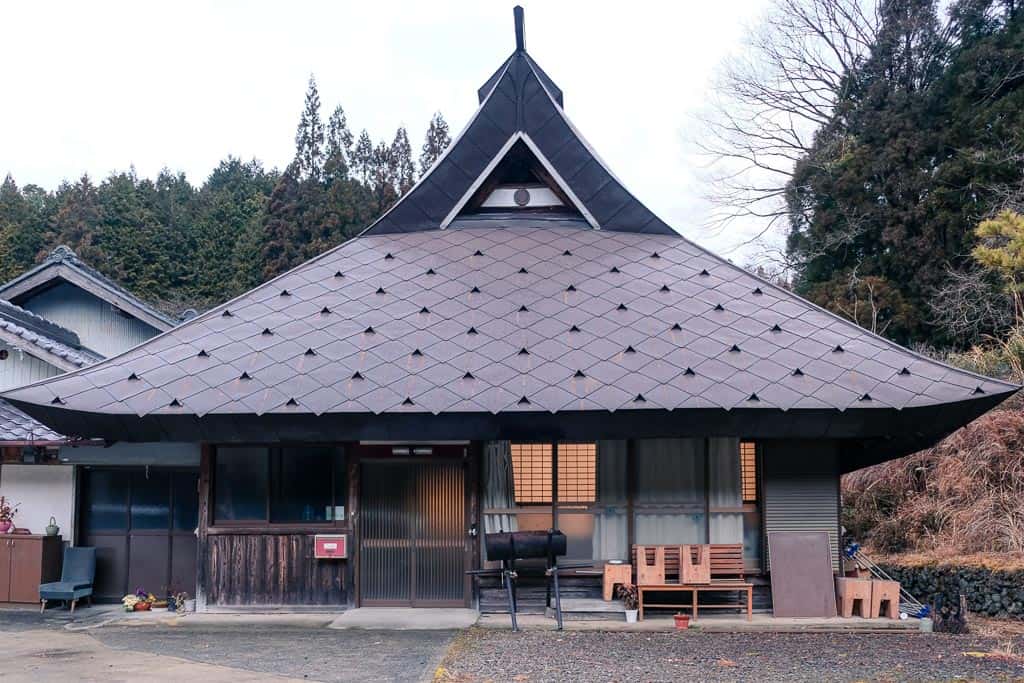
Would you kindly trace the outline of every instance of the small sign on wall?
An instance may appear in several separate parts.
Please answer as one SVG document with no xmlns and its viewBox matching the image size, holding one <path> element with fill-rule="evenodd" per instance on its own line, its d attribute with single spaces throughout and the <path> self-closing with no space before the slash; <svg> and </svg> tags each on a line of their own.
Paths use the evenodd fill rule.
<svg viewBox="0 0 1024 683">
<path fill-rule="evenodd" d="M 318 559 L 338 559 L 347 558 L 347 537 L 343 534 L 318 534 L 314 536 L 314 557 Z"/>
</svg>

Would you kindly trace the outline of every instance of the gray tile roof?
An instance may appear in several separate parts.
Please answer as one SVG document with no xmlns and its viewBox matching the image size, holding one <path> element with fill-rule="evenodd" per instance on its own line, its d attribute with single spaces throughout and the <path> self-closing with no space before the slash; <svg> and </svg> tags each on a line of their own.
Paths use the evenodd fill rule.
<svg viewBox="0 0 1024 683">
<path fill-rule="evenodd" d="M 55 432 L 5 401 L 0 400 L 0 445 L 9 445 L 13 443 L 60 443 L 66 441 L 63 436 Z"/>
<path fill-rule="evenodd" d="M 0 298 L 0 340 L 8 344 L 52 363 L 63 371 L 83 367 L 102 359 L 100 355 L 82 346 L 77 334 L 33 313 Z"/>
<path fill-rule="evenodd" d="M 905 408 L 957 402 L 1015 391 L 1016 386 L 961 371 L 912 353 L 765 282 L 676 236 L 528 226 L 519 218 L 515 227 L 459 229 L 359 237 L 232 301 L 105 363 L 7 393 L 14 400 L 81 411 L 119 414 L 426 413 L 612 411 L 627 409 L 755 408 L 763 410 Z"/>
</svg>

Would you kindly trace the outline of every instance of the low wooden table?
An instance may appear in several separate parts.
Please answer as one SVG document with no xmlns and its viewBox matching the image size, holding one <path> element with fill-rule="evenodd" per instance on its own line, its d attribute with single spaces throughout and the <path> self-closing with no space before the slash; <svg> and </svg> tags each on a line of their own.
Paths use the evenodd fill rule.
<svg viewBox="0 0 1024 683">
<path fill-rule="evenodd" d="M 614 589 L 616 584 L 632 584 L 632 564 L 611 564 L 607 563 L 604 565 L 603 582 L 603 600 L 610 601 L 614 594 Z"/>
</svg>

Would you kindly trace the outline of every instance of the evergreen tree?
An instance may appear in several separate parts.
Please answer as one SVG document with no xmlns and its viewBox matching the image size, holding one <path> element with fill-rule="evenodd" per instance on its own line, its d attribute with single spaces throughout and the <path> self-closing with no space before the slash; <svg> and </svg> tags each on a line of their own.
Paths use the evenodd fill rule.
<svg viewBox="0 0 1024 683">
<path fill-rule="evenodd" d="M 448 125 L 440 112 L 436 112 L 431 119 L 426 133 L 419 160 L 421 174 L 425 173 L 441 155 L 451 142 Z"/>
<path fill-rule="evenodd" d="M 364 185 L 370 185 L 371 168 L 373 163 L 374 149 L 372 141 L 367 131 L 363 129 L 360 134 L 357 142 L 351 156 L 351 170 L 354 176 L 360 180 Z"/>
<path fill-rule="evenodd" d="M 1006 80 L 1024 52 L 1024 23 L 1001 3 L 963 0 L 951 8 L 952 25 L 940 22 L 937 3 L 930 0 L 882 0 L 878 5 L 882 24 L 868 57 L 839 92 L 834 118 L 817 132 L 812 148 L 797 162 L 787 188 L 790 228 L 786 249 L 795 266 L 794 289 L 814 301 L 904 343 L 925 340 L 938 347 L 972 341 L 935 325 L 944 318 L 963 319 L 963 315 L 946 316 L 942 311 L 945 293 L 962 290 L 963 274 L 976 267 L 969 255 L 976 240 L 971 227 L 1010 201 L 1024 182 L 1024 164 L 1019 150 L 1024 148 L 1024 80 Z M 993 332 L 982 325 L 971 332 L 974 336 Z"/>
<path fill-rule="evenodd" d="M 395 188 L 398 196 L 405 194 L 414 184 L 416 180 L 416 170 L 412 155 L 412 150 L 406 130 L 403 126 L 398 128 L 390 149 L 390 154 L 395 176 Z"/>
<path fill-rule="evenodd" d="M 373 206 L 374 214 L 378 216 L 388 209 L 397 198 L 396 186 L 397 182 L 397 164 L 391 147 L 381 140 L 373 150 L 369 167 L 369 183 L 373 199 Z"/>
<path fill-rule="evenodd" d="M 320 100 L 314 76 L 310 76 L 303 109 L 297 129 L 295 138 L 296 148 L 296 169 L 301 179 L 309 178 L 320 179 L 323 173 L 323 164 L 324 128 L 320 115 Z"/>
<path fill-rule="evenodd" d="M 350 164 L 349 159 L 352 152 L 353 137 L 348 127 L 347 119 L 342 107 L 338 105 L 329 117 L 325 150 L 325 161 L 324 166 L 325 176 L 328 182 L 348 178 Z"/>
<path fill-rule="evenodd" d="M 261 251 L 262 275 L 263 280 L 269 279 L 299 263 L 301 259 L 301 245 L 308 240 L 308 235 L 303 234 L 301 196 L 301 184 L 299 178 L 297 164 L 293 163 L 283 173 L 271 193 L 264 223 L 264 244 Z"/>
</svg>

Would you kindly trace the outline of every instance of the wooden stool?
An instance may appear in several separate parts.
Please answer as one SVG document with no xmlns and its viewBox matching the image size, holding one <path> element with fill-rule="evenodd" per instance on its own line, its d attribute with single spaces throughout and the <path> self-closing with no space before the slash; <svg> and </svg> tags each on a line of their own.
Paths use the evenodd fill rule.
<svg viewBox="0 0 1024 683">
<path fill-rule="evenodd" d="M 891 619 L 899 619 L 900 582 L 894 581 L 871 580 L 871 602 L 870 613 L 872 618 L 877 618 L 881 616 L 881 606 L 884 601 L 886 604 L 885 617 Z"/>
<path fill-rule="evenodd" d="M 866 619 L 871 614 L 872 592 L 872 581 L 868 580 L 836 577 L 836 591 L 838 612 L 841 617 L 848 618 L 852 617 L 855 602 L 859 601 L 859 616 Z"/>
<path fill-rule="evenodd" d="M 604 566 L 603 581 L 603 600 L 610 601 L 614 595 L 614 591 L 616 584 L 632 584 L 632 566 L 629 564 L 610 564 L 606 563 Z"/>
</svg>

